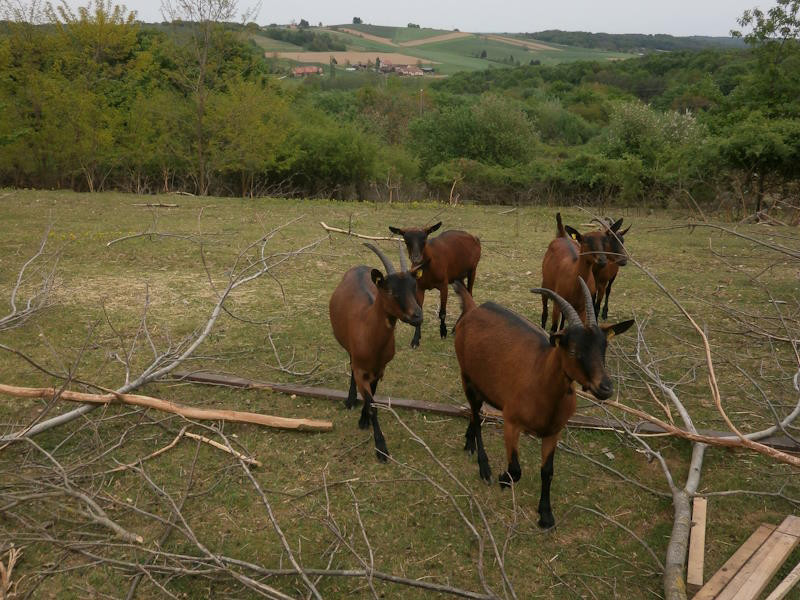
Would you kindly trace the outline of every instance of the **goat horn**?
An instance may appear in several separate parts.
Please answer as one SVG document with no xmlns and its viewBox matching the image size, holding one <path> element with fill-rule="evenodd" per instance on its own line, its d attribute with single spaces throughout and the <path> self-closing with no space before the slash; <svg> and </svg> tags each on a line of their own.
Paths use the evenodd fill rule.
<svg viewBox="0 0 800 600">
<path fill-rule="evenodd" d="M 388 258 L 379 248 L 374 245 L 370 243 L 365 243 L 363 244 L 373 251 L 379 258 L 383 264 L 385 268 L 388 275 L 394 274 L 396 271 L 390 260 Z"/>
<path fill-rule="evenodd" d="M 589 289 L 582 277 L 578 276 L 579 281 L 582 288 L 585 300 L 586 322 L 587 327 L 597 326 L 596 316 L 594 312 L 594 302 Z"/>
<path fill-rule="evenodd" d="M 546 288 L 531 288 L 531 292 L 540 294 L 548 297 L 558 304 L 561 311 L 564 315 L 567 321 L 567 326 L 582 326 L 582 323 L 578 314 L 570 304 L 558 294 Z"/>
<path fill-rule="evenodd" d="M 403 272 L 408 272 L 408 267 L 402 243 L 398 242 L 400 259 L 400 265 Z"/>
</svg>

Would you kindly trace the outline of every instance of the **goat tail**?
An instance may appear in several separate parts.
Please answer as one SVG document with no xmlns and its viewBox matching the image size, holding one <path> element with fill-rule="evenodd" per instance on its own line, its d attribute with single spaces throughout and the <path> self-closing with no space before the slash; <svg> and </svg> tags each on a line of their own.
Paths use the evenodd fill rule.
<svg viewBox="0 0 800 600">
<path fill-rule="evenodd" d="M 563 225 L 561 215 L 559 211 L 556 215 L 557 228 L 557 232 L 556 237 L 568 237 Z"/>
<path fill-rule="evenodd" d="M 457 280 L 453 282 L 453 286 L 455 293 L 460 297 L 462 311 L 459 320 L 467 313 L 477 307 L 475 301 L 461 280 Z"/>
</svg>

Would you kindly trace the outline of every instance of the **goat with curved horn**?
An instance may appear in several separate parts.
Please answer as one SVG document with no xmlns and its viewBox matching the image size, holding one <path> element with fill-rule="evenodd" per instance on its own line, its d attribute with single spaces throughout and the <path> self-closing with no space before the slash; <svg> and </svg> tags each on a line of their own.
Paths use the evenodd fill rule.
<svg viewBox="0 0 800 600">
<path fill-rule="evenodd" d="M 553 300 L 558 306 L 565 317 L 568 326 L 582 325 L 582 320 L 571 304 L 559 295 L 551 290 L 546 288 L 532 288 L 530 291 L 547 297 Z"/>
<path fill-rule="evenodd" d="M 461 372 L 462 385 L 472 412 L 466 435 L 465 450 L 473 453 L 477 448 L 480 477 L 489 483 L 491 471 L 481 435 L 481 406 L 486 402 L 502 411 L 506 454 L 508 469 L 498 477 L 502 488 L 509 486 L 521 478 L 518 447 L 520 434 L 526 432 L 541 438 L 541 493 L 538 507 L 540 528 L 550 528 L 555 524 L 550 501 L 550 489 L 554 471 L 554 454 L 561 431 L 576 409 L 575 383 L 580 384 L 602 402 L 613 395 L 613 384 L 605 366 L 607 340 L 629 328 L 633 321 L 607 326 L 583 325 L 576 310 L 557 293 L 544 287 L 531 290 L 551 299 L 561 308 L 569 325 L 565 329 L 549 336 L 543 330 L 520 315 L 489 301 L 478 307 L 463 285 L 456 281 L 455 290 L 462 302 L 462 314 L 455 328 L 455 348 Z"/>
<path fill-rule="evenodd" d="M 370 243 L 364 243 L 364 245 L 370 249 L 378 256 L 385 268 L 388 275 L 394 274 L 396 270 L 392 263 L 381 249 L 374 245 Z"/>
<path fill-rule="evenodd" d="M 386 365 L 392 360 L 395 352 L 395 327 L 398 319 L 417 327 L 422 321 L 422 311 L 416 299 L 416 280 L 404 267 L 403 272 L 398 273 L 386 255 L 372 243 L 364 244 L 379 257 L 386 271 L 386 275 L 378 269 L 364 265 L 351 268 L 345 274 L 330 299 L 329 308 L 330 319 L 335 338 L 349 354 L 351 370 L 350 389 L 345 406 L 349 409 L 356 405 L 358 392 L 362 396 L 364 403 L 358 425 L 363 429 L 372 426 L 377 460 L 385 462 L 389 454 L 384 436 L 379 426 L 377 412 L 372 402 L 378 383 L 383 376 Z"/>
<path fill-rule="evenodd" d="M 588 287 L 582 278 L 579 277 L 579 282 L 583 292 L 586 309 L 586 323 L 587 327 L 597 326 L 597 323 L 594 305 L 594 301 L 591 293 Z"/>
</svg>

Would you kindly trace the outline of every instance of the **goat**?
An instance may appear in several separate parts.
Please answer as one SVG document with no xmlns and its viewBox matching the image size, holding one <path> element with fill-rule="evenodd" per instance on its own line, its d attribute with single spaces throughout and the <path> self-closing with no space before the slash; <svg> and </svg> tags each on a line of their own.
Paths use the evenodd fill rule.
<svg viewBox="0 0 800 600">
<path fill-rule="evenodd" d="M 551 290 L 567 301 L 585 321 L 587 317 L 589 307 L 594 311 L 594 302 L 585 303 L 581 287 L 578 283 L 578 277 L 588 285 L 593 295 L 595 286 L 593 272 L 594 267 L 603 268 L 608 264 L 603 248 L 602 239 L 595 236 L 584 236 L 572 227 L 563 225 L 560 213 L 556 213 L 557 236 L 549 245 L 542 262 L 542 288 Z M 564 326 L 564 315 L 558 304 L 554 302 L 551 329 L 552 333 Z M 542 329 L 546 327 L 548 315 L 548 295 L 542 295 L 543 310 L 541 320 Z M 559 315 L 562 319 L 559 326 Z"/>
<path fill-rule="evenodd" d="M 449 230 L 428 241 L 428 236 L 443 225 L 439 222 L 428 228 L 412 228 L 402 229 L 390 226 L 389 231 L 403 237 L 412 263 L 412 272 L 416 272 L 417 282 L 417 291 L 416 298 L 419 305 L 423 305 L 425 291 L 436 288 L 440 291 L 440 305 L 439 314 L 441 339 L 448 335 L 445 323 L 448 292 L 448 285 L 456 280 L 467 280 L 466 286 L 471 294 L 474 285 L 476 270 L 481 254 L 481 244 L 478 238 L 466 232 L 458 230 Z M 416 327 L 411 343 L 412 349 L 419 346 L 421 335 L 421 324 Z"/>
<path fill-rule="evenodd" d="M 594 219 L 602 226 L 603 231 L 584 234 L 584 236 L 602 236 L 603 245 L 608 262 L 606 266 L 601 268 L 598 264 L 593 268 L 596 290 L 594 305 L 595 314 L 600 316 L 600 306 L 605 295 L 605 301 L 602 311 L 602 320 L 608 320 L 608 302 L 612 285 L 616 278 L 620 267 L 627 265 L 627 253 L 624 246 L 624 236 L 628 233 L 630 226 L 623 231 L 619 231 L 623 221 L 623 217 L 614 222 L 609 218 L 607 223 Z"/>
<path fill-rule="evenodd" d="M 379 461 L 386 462 L 389 452 L 378 422 L 377 411 L 372 403 L 378 382 L 383 376 L 385 367 L 392 359 L 395 353 L 394 332 L 397 318 L 417 327 L 422 321 L 422 311 L 416 300 L 416 281 L 407 267 L 401 248 L 400 259 L 402 271 L 398 273 L 386 255 L 374 245 L 367 243 L 368 247 L 379 257 L 386 270 L 386 276 L 379 270 L 364 266 L 353 267 L 346 272 L 331 297 L 329 305 L 330 320 L 336 340 L 349 354 L 351 366 L 350 389 L 345 405 L 349 410 L 357 403 L 357 391 L 361 393 L 364 402 L 358 428 L 365 429 L 372 423 L 376 455 Z"/>
<path fill-rule="evenodd" d="M 599 327 L 593 313 L 588 312 L 585 326 L 575 309 L 562 297 L 549 289 L 533 288 L 532 292 L 551 298 L 561 309 L 567 320 L 567 328 L 548 336 L 545 331 L 514 312 L 491 302 L 477 306 L 461 283 L 457 282 L 454 287 L 462 302 L 462 314 L 455 328 L 455 348 L 461 372 L 462 385 L 472 411 L 464 449 L 472 455 L 477 447 L 479 472 L 482 479 L 490 483 L 491 471 L 482 440 L 480 410 L 484 402 L 502 411 L 506 454 L 508 469 L 498 477 L 502 489 L 521 479 L 518 447 L 520 433 L 524 431 L 541 438 L 541 490 L 538 508 L 540 528 L 549 528 L 555 525 L 550 502 L 550 487 L 553 476 L 553 458 L 560 433 L 576 409 L 575 381 L 603 402 L 613 394 L 613 384 L 605 368 L 605 355 L 608 339 L 627 330 L 633 321 Z M 591 305 L 591 294 L 583 279 L 578 278 L 586 304 Z"/>
</svg>

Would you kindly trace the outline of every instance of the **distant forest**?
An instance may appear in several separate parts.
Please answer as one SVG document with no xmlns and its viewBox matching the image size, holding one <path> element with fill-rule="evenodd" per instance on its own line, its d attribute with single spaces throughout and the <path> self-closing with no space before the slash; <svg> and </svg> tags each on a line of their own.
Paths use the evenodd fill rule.
<svg viewBox="0 0 800 600">
<path fill-rule="evenodd" d="M 594 33 L 578 31 L 546 30 L 537 32 L 520 34 L 524 37 L 558 44 L 622 52 L 639 52 L 701 50 L 713 47 L 726 48 L 744 48 L 745 43 L 741 38 L 727 37 L 694 36 L 680 37 L 664 34 L 620 34 Z"/>
</svg>

